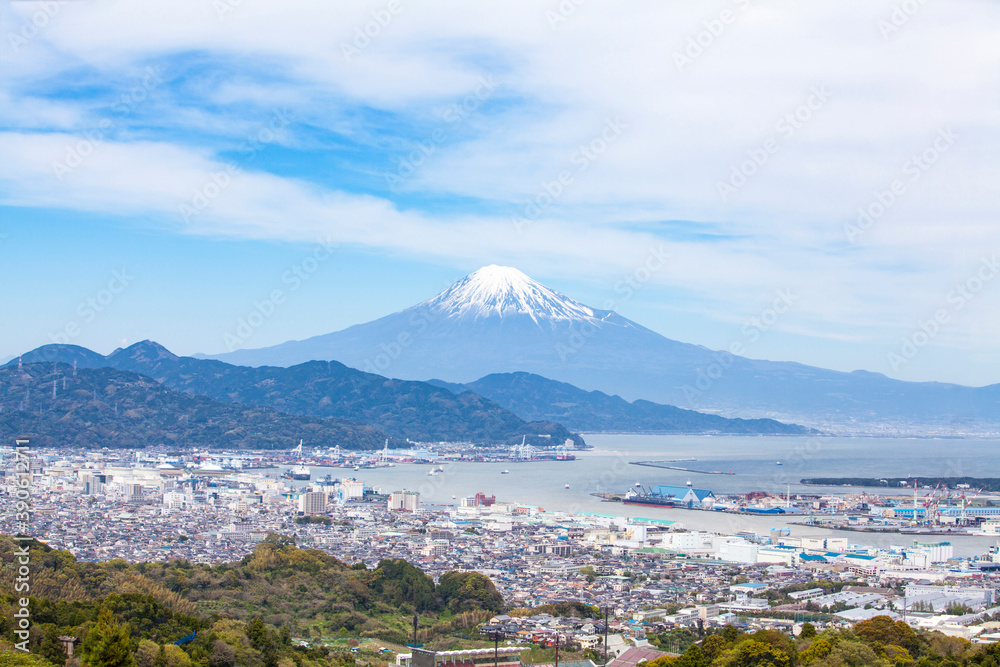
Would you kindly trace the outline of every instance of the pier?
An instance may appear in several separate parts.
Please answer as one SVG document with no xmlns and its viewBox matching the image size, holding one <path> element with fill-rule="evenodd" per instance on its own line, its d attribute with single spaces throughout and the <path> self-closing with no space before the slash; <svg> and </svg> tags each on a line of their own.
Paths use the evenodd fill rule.
<svg viewBox="0 0 1000 667">
<path fill-rule="evenodd" d="M 642 466 L 673 470 L 690 473 L 710 475 L 734 475 L 735 473 L 731 471 L 706 471 L 671 465 L 667 465 L 676 461 L 667 460 L 665 461 L 642 461 L 630 462 L 631 465 L 635 465 Z M 697 459 L 685 459 L 681 461 L 693 461 Z"/>
</svg>

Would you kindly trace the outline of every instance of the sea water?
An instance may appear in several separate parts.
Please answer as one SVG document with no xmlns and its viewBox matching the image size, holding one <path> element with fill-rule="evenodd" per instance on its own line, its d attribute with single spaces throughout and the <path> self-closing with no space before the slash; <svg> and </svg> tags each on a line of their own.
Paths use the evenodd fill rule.
<svg viewBox="0 0 1000 667">
<path fill-rule="evenodd" d="M 762 491 L 774 494 L 831 492 L 838 493 L 862 492 L 862 488 L 805 486 L 799 480 L 811 477 L 1000 477 L 1000 441 L 969 439 L 909 439 L 825 437 L 691 436 L 616 434 L 585 434 L 585 440 L 594 449 L 578 452 L 575 461 L 476 463 L 443 463 L 443 473 L 428 477 L 429 465 L 398 464 L 390 468 L 353 470 L 313 467 L 313 480 L 330 474 L 334 477 L 354 477 L 384 492 L 406 489 L 421 492 L 421 504 L 457 504 L 458 500 L 481 491 L 498 499 L 539 507 L 548 512 L 588 512 L 677 521 L 688 528 L 730 533 L 747 529 L 763 535 L 805 517 L 758 517 L 711 512 L 632 506 L 602 501 L 595 493 L 623 493 L 638 483 L 646 488 L 662 484 L 708 489 L 719 495 Z M 792 526 L 792 535 L 836 534 L 857 543 L 877 546 L 910 545 L 915 536 L 832 531 L 815 527 Z M 956 557 L 982 555 L 996 539 L 970 536 L 924 537 L 923 541 L 948 540 L 955 546 Z M 635 461 L 665 461 L 693 472 L 638 466 Z M 912 497 L 912 490 L 882 488 L 876 492 Z M 727 474 L 702 474 L 713 470 Z M 928 491 L 918 489 L 920 499 Z"/>
</svg>

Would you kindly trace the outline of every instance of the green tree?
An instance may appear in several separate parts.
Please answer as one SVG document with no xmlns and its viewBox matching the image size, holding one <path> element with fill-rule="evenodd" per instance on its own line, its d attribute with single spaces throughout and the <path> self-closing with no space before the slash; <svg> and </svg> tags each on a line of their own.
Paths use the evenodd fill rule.
<svg viewBox="0 0 1000 667">
<path fill-rule="evenodd" d="M 706 662 L 711 663 L 722 653 L 726 651 L 731 647 L 731 643 L 723 633 L 718 634 L 714 634 L 706 638 L 702 643 L 701 648 Z"/>
<path fill-rule="evenodd" d="M 251 646 L 258 651 L 264 647 L 269 639 L 269 634 L 260 616 L 255 616 L 247 623 L 245 633 L 250 642 Z"/>
<path fill-rule="evenodd" d="M 886 645 L 884 648 L 885 657 L 894 664 L 904 664 L 912 662 L 912 658 L 907 650 L 899 646 L 893 645 Z"/>
<path fill-rule="evenodd" d="M 789 657 L 790 659 L 794 659 L 796 655 L 796 651 L 795 646 L 791 638 L 786 634 L 776 630 L 770 629 L 768 630 L 761 630 L 750 635 L 750 639 L 770 645 L 774 649 Z"/>
<path fill-rule="evenodd" d="M 278 653 L 276 641 L 259 616 L 257 616 L 247 623 L 245 633 L 253 648 L 259 651 L 263 660 L 265 667 L 276 667 L 278 660 Z"/>
<path fill-rule="evenodd" d="M 708 663 L 701 649 L 698 645 L 692 645 L 685 652 L 675 663 L 674 667 L 707 667 Z"/>
<path fill-rule="evenodd" d="M 733 649 L 729 651 L 713 664 L 718 664 L 722 667 L 789 667 L 792 663 L 791 658 L 783 651 L 765 642 L 752 639 L 748 639 L 741 642 Z"/>
<path fill-rule="evenodd" d="M 814 625 L 808 622 L 805 622 L 802 627 L 799 635 L 800 639 L 808 639 L 816 636 L 817 633 Z"/>
<path fill-rule="evenodd" d="M 67 658 L 64 644 L 59 639 L 59 632 L 57 627 L 53 624 L 46 624 L 44 627 L 44 633 L 36 652 L 47 660 L 58 665 L 64 664 Z"/>
<path fill-rule="evenodd" d="M 957 602 L 953 602 L 946 606 L 946 613 L 952 615 L 957 615 L 959 616 L 973 613 L 973 609 L 964 603 Z"/>
<path fill-rule="evenodd" d="M 978 667 L 1000 667 L 1000 643 L 994 643 L 987 646 L 979 652 L 970 657 L 967 664 Z"/>
<path fill-rule="evenodd" d="M 131 652 L 130 641 L 130 629 L 128 625 L 117 623 L 111 611 L 107 607 L 103 607 L 99 613 L 96 624 L 90 629 L 81 645 L 80 655 L 82 667 L 137 667 Z"/>
<path fill-rule="evenodd" d="M 440 577 L 437 589 L 438 594 L 447 608 L 454 613 L 476 610 L 485 610 L 496 613 L 502 610 L 504 605 L 503 597 L 496 589 L 492 581 L 487 577 L 477 572 L 461 572 L 453 571 L 446 573 Z"/>
<path fill-rule="evenodd" d="M 919 653 L 919 640 L 913 629 L 907 624 L 902 621 L 895 621 L 889 616 L 880 615 L 854 625 L 854 632 L 871 644 L 878 642 L 884 645 L 894 645 L 902 647 L 912 654 Z"/>
<path fill-rule="evenodd" d="M 38 656 L 30 653 L 26 653 L 16 650 L 0 650 L 0 667 L 54 667 L 53 663 Z"/>
<path fill-rule="evenodd" d="M 811 667 L 888 667 L 889 663 L 878 655 L 871 647 L 860 641 L 852 640 L 837 640 L 833 648 L 826 657 L 810 663 Z"/>
<path fill-rule="evenodd" d="M 141 639 L 139 643 L 135 656 L 138 667 L 152 667 L 159 651 L 159 646 L 154 642 L 147 639 Z"/>
<path fill-rule="evenodd" d="M 831 643 L 825 638 L 818 638 L 804 650 L 799 653 L 798 658 L 800 664 L 808 664 L 816 660 L 824 658 L 830 653 L 833 647 Z"/>
</svg>

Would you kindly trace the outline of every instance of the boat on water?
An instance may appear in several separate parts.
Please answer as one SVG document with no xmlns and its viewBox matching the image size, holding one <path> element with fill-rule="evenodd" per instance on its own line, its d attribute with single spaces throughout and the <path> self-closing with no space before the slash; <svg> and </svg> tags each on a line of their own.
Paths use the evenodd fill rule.
<svg viewBox="0 0 1000 667">
<path fill-rule="evenodd" d="M 565 484 L 565 489 L 569 489 L 570 487 L 570 485 L 569 484 Z"/>
<path fill-rule="evenodd" d="M 668 508 L 677 506 L 677 499 L 672 496 L 665 496 L 643 491 L 637 491 L 630 489 L 621 500 L 623 504 L 631 505 Z"/>
<path fill-rule="evenodd" d="M 311 472 L 309 468 L 301 464 L 286 471 L 284 475 L 286 478 L 294 480 L 309 480 L 311 477 Z"/>
<path fill-rule="evenodd" d="M 311 477 L 311 472 L 309 468 L 305 466 L 302 460 L 303 452 L 303 440 L 300 439 L 298 446 L 291 451 L 298 455 L 299 461 L 298 465 L 285 471 L 283 474 L 284 477 L 292 480 L 303 480 L 308 481 Z"/>
<path fill-rule="evenodd" d="M 509 470 L 505 469 L 501 471 L 501 474 L 505 474 L 503 475 L 509 474 Z"/>
</svg>

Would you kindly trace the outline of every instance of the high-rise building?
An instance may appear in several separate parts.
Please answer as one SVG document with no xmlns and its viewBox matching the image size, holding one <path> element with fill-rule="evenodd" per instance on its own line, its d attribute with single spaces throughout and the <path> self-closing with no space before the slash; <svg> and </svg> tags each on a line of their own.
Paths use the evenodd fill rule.
<svg viewBox="0 0 1000 667">
<path fill-rule="evenodd" d="M 344 500 L 359 499 L 364 496 L 364 483 L 358 480 L 350 478 L 342 478 L 340 484 L 342 496 Z"/>
<path fill-rule="evenodd" d="M 125 484 L 125 498 L 127 502 L 137 502 L 142 499 L 144 491 L 143 484 L 131 482 Z"/>
<path fill-rule="evenodd" d="M 302 513 L 306 515 L 321 515 L 326 513 L 327 495 L 325 492 L 305 492 L 300 495 L 299 500 L 299 508 Z"/>
<path fill-rule="evenodd" d="M 81 473 L 81 478 L 83 485 L 83 493 L 86 495 L 99 495 L 104 493 L 104 487 L 108 480 L 108 476 L 101 474 L 88 473 Z"/>
<path fill-rule="evenodd" d="M 413 512 L 419 510 L 419 492 L 403 490 L 393 492 L 390 496 L 388 503 L 388 509 L 393 510 L 408 511 Z"/>
<path fill-rule="evenodd" d="M 464 507 L 488 507 L 494 505 L 496 502 L 496 495 L 486 496 L 484 492 L 479 492 L 472 496 L 460 500 L 460 505 Z"/>
</svg>

